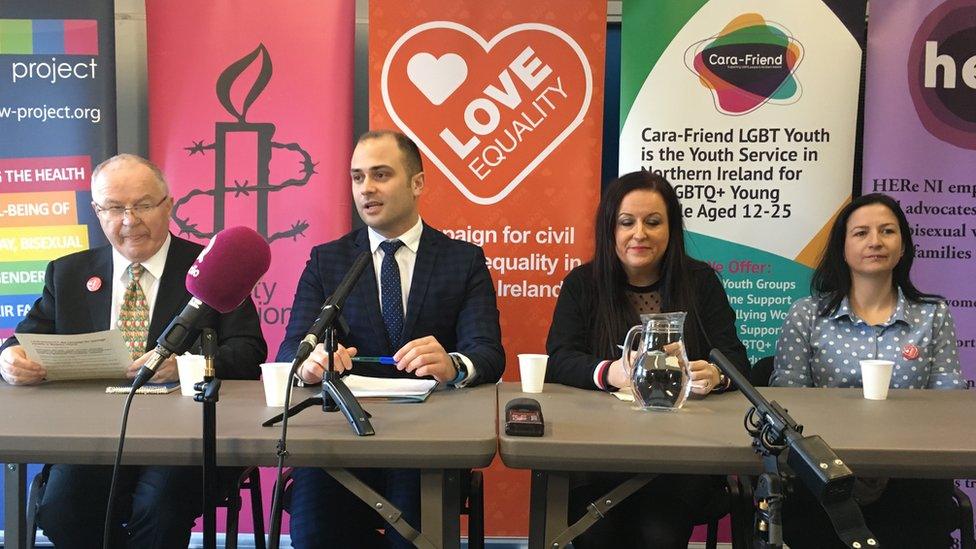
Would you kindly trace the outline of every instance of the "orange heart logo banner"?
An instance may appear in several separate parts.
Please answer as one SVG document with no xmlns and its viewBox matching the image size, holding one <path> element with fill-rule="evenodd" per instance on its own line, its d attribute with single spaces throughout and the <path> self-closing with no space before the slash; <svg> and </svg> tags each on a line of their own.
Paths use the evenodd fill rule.
<svg viewBox="0 0 976 549">
<path fill-rule="evenodd" d="M 381 72 L 381 92 L 384 105 L 395 124 L 404 130 L 468 200 L 481 205 L 495 204 L 508 197 L 582 122 L 593 98 L 593 75 L 585 51 L 569 34 L 554 26 L 538 23 L 519 24 L 506 28 L 489 39 L 463 24 L 447 21 L 433 21 L 416 26 L 402 35 L 388 52 Z"/>
<path fill-rule="evenodd" d="M 370 129 L 396 129 L 412 137 L 424 155 L 425 186 L 419 203 L 423 220 L 451 237 L 482 245 L 498 303 L 507 366 L 504 380 L 519 380 L 517 353 L 543 353 L 554 307 L 566 273 L 592 257 L 594 212 L 600 195 L 603 96 L 607 6 L 606 0 L 495 0 L 448 2 L 441 0 L 369 0 L 369 53 Z M 524 504 L 529 495 L 528 474 L 503 467 L 498 460 L 485 472 L 486 499 L 485 533 L 490 536 L 525 536 L 528 525 Z"/>
</svg>

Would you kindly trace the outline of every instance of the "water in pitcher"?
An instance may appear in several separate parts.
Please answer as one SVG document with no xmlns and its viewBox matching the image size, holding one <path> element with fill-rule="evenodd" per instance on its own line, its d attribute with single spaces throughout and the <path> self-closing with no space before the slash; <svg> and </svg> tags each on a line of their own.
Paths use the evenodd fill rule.
<svg viewBox="0 0 976 549">
<path fill-rule="evenodd" d="M 631 390 L 638 408 L 653 410 L 676 410 L 681 408 L 690 392 L 689 367 L 683 339 L 683 326 L 686 314 L 682 312 L 641 315 L 642 324 L 634 327 L 628 332 L 624 345 L 623 361 L 631 380 Z"/>
</svg>

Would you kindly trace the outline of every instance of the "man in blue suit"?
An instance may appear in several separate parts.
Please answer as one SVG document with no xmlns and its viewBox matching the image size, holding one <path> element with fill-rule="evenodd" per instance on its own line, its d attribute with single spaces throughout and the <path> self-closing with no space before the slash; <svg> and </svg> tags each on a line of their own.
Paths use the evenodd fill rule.
<svg viewBox="0 0 976 549">
<path fill-rule="evenodd" d="M 425 184 L 421 157 L 416 144 L 403 134 L 390 131 L 366 132 L 358 141 L 351 160 L 352 193 L 359 214 L 366 226 L 314 249 L 298 284 L 286 334 L 277 356 L 278 361 L 291 361 L 303 336 L 314 321 L 325 299 L 334 291 L 357 257 L 365 251 L 373 255 L 373 272 L 366 271 L 348 297 L 343 313 L 350 332 L 341 336 L 334 366 L 339 373 L 353 368 L 352 356 L 394 356 L 396 366 L 357 362 L 354 373 L 379 377 L 426 377 L 458 387 L 498 381 L 505 367 L 495 294 L 481 247 L 452 239 L 421 221 L 417 205 Z M 328 547 L 412 546 L 391 528 L 386 528 L 386 541 L 375 531 L 384 524 L 375 512 L 319 468 L 294 469 L 290 507 L 292 545 L 297 548 Z M 358 469 L 353 472 L 398 507 L 412 526 L 420 527 L 419 471 L 396 469 Z M 328 355 L 320 344 L 298 370 L 299 377 L 308 384 L 321 382 Z"/>
</svg>

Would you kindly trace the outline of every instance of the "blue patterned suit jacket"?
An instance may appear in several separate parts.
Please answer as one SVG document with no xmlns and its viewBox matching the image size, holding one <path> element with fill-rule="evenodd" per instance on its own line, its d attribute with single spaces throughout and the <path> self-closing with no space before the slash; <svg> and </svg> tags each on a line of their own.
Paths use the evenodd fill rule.
<svg viewBox="0 0 976 549">
<path fill-rule="evenodd" d="M 494 290 L 482 249 L 470 243 L 452 239 L 424 223 L 405 312 L 404 341 L 432 335 L 438 340 L 447 352 L 459 352 L 474 362 L 477 376 L 472 383 L 496 382 L 502 376 L 505 359 L 500 336 L 499 317 Z M 293 361 L 299 344 L 316 318 L 325 299 L 332 294 L 358 256 L 370 250 L 367 230 L 364 226 L 334 241 L 314 247 L 299 281 L 285 337 L 278 351 L 277 361 Z M 375 270 L 368 267 L 354 287 L 345 304 L 343 315 L 350 332 L 339 337 L 341 345 L 356 347 L 360 356 L 390 356 L 397 350 L 390 347 L 382 318 Z M 356 363 L 353 373 L 378 377 L 398 377 L 413 376 L 388 365 Z"/>
</svg>

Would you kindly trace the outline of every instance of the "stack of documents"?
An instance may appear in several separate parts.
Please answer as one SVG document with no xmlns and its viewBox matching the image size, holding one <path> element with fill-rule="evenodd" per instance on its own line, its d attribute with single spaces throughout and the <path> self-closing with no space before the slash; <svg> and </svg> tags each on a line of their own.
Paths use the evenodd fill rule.
<svg viewBox="0 0 976 549">
<path fill-rule="evenodd" d="M 436 386 L 436 380 L 393 378 L 381 378 L 353 375 L 349 375 L 342 378 L 345 384 L 352 392 L 354 396 L 358 398 L 381 399 L 393 401 L 412 402 L 424 402 Z"/>
</svg>

